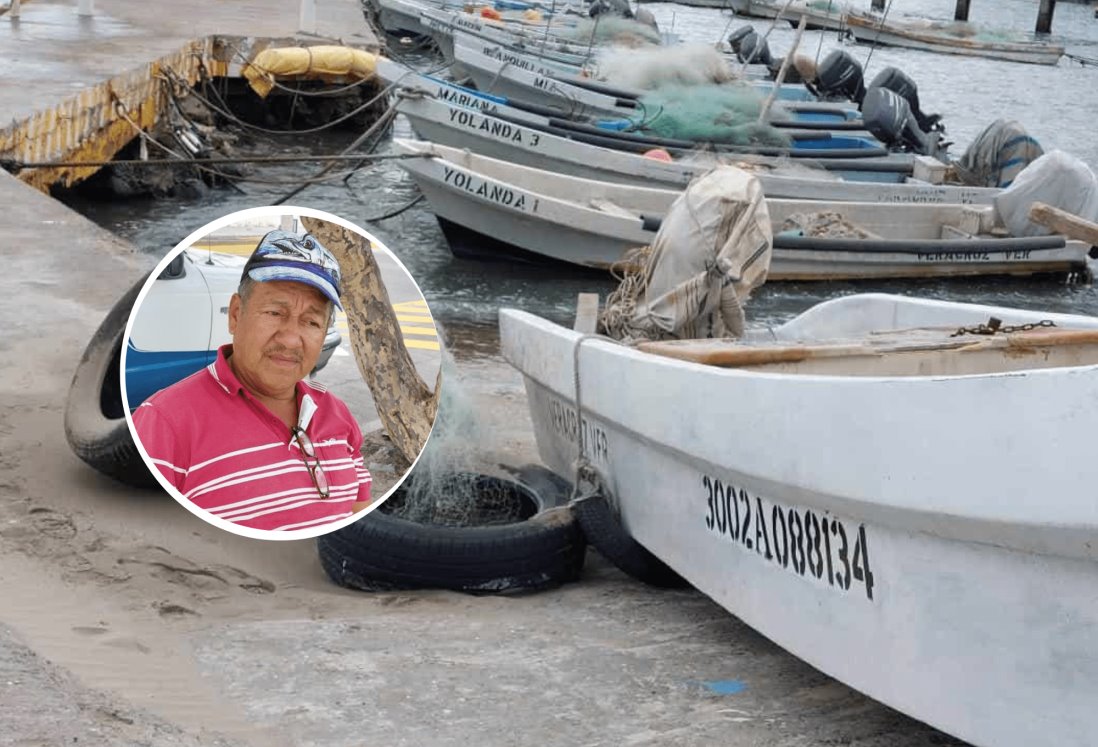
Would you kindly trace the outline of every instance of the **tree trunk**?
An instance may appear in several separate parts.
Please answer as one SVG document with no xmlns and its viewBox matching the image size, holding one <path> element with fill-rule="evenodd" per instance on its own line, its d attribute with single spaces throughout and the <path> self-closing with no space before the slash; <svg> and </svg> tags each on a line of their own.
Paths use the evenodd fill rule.
<svg viewBox="0 0 1098 747">
<path fill-rule="evenodd" d="M 370 388 L 380 418 L 391 439 L 410 463 L 415 461 L 427 440 L 435 420 L 441 383 L 441 369 L 432 391 L 421 378 L 404 343 L 398 322 L 369 243 L 365 237 L 340 225 L 309 217 L 302 217 L 303 227 L 332 252 L 339 263 L 342 275 L 342 304 L 347 316 L 353 352 L 361 374 Z"/>
</svg>

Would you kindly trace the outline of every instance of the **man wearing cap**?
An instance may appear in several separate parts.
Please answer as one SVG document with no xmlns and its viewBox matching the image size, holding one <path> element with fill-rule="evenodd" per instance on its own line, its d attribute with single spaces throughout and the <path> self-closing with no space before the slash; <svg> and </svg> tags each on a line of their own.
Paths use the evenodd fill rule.
<svg viewBox="0 0 1098 747">
<path fill-rule="evenodd" d="M 253 529 L 283 531 L 307 529 L 345 518 L 369 504 L 371 479 L 361 456 L 362 432 L 345 404 L 307 376 L 316 364 L 335 308 L 340 308 L 340 270 L 333 256 L 314 237 L 276 230 L 265 235 L 245 265 L 238 291 L 229 302 L 228 321 L 233 343 L 219 348 L 216 360 L 206 368 L 148 398 L 132 415 L 137 436 L 153 465 L 185 498 L 214 516 Z"/>
</svg>

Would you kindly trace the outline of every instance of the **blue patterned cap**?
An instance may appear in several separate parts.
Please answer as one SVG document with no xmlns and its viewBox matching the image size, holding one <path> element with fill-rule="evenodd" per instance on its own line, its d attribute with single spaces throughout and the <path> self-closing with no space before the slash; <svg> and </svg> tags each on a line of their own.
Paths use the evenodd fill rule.
<svg viewBox="0 0 1098 747">
<path fill-rule="evenodd" d="M 269 232 L 262 238 L 246 264 L 243 271 L 253 280 L 260 282 L 276 280 L 300 282 L 313 286 L 319 290 L 341 310 L 341 274 L 337 261 L 331 253 L 310 234 L 299 235 L 279 229 Z"/>
</svg>

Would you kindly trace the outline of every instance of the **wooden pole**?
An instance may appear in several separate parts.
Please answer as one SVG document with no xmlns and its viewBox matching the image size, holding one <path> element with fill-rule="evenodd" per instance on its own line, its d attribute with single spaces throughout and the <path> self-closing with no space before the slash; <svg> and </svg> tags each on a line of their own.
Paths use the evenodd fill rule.
<svg viewBox="0 0 1098 747">
<path fill-rule="evenodd" d="M 1039 11 L 1035 31 L 1039 34 L 1050 34 L 1056 0 L 1040 0 Z"/>
<path fill-rule="evenodd" d="M 399 324 L 368 241 L 361 235 L 340 225 L 309 217 L 302 217 L 303 227 L 330 250 L 340 264 L 343 290 L 341 301 L 347 316 L 353 352 L 361 374 L 370 388 L 380 419 L 393 442 L 410 463 L 415 461 L 426 442 L 434 423 L 441 387 L 441 369 L 432 391 L 420 377 L 404 343 Z"/>
<path fill-rule="evenodd" d="M 957 0 L 955 12 L 955 20 L 960 21 L 968 21 L 969 13 L 970 0 Z"/>
<path fill-rule="evenodd" d="M 758 119 L 758 124 L 764 124 L 767 120 L 772 105 L 780 90 L 789 66 L 796 53 L 807 23 L 807 15 L 802 15 L 791 47 L 782 62 L 778 74 L 769 94 L 762 107 Z"/>
<path fill-rule="evenodd" d="M 1057 234 L 1098 246 L 1098 224 L 1092 222 L 1068 212 L 1041 202 L 1034 202 L 1030 208 L 1029 218 L 1032 222 L 1045 226 Z"/>
</svg>

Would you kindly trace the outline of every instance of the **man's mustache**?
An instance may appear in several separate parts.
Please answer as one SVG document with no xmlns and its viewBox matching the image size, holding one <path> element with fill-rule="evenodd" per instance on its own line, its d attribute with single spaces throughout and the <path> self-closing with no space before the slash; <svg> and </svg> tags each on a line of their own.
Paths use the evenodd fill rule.
<svg viewBox="0 0 1098 747">
<path fill-rule="evenodd" d="M 276 345 L 263 350 L 264 356 L 268 357 L 275 356 L 291 358 L 297 363 L 303 362 L 303 355 L 300 351 L 292 350 L 280 345 Z"/>
</svg>

